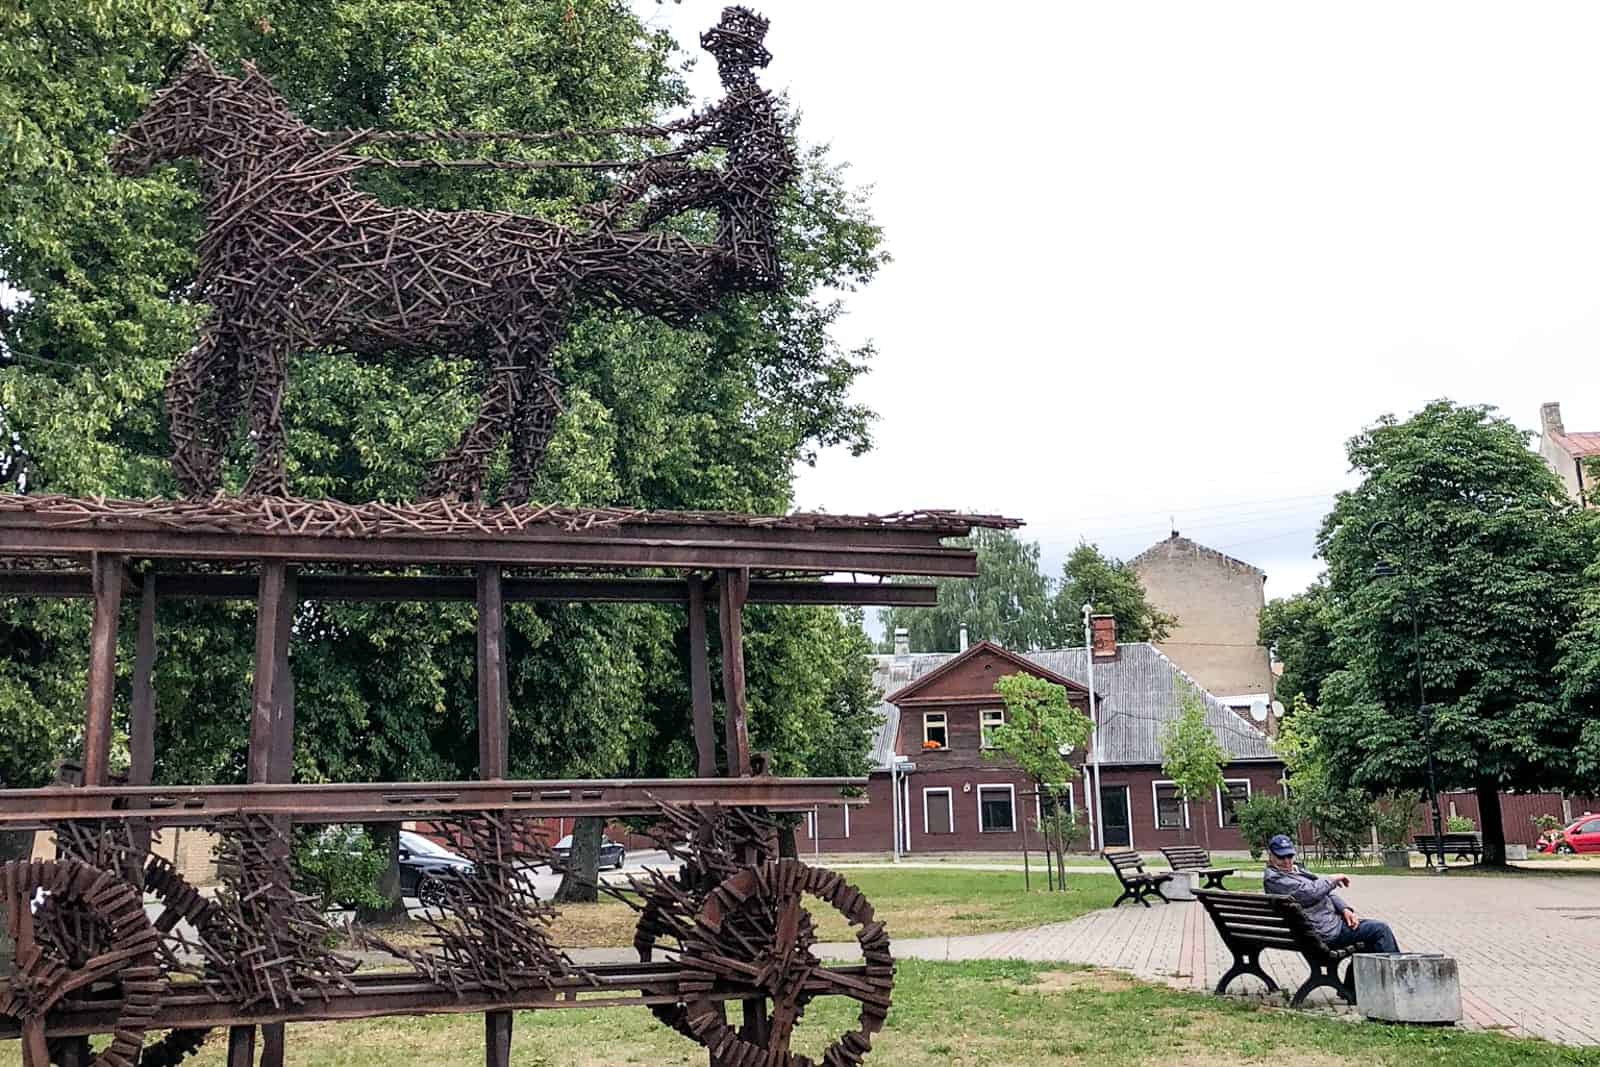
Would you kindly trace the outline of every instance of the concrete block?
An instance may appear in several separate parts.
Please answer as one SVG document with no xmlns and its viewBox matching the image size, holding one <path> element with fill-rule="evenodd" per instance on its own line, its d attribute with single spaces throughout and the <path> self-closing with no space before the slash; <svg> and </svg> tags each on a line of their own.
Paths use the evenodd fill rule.
<svg viewBox="0 0 1600 1067">
<path fill-rule="evenodd" d="M 1367 1018 L 1391 1022 L 1426 1023 L 1456 1023 L 1463 1017 L 1458 969 L 1454 958 L 1432 953 L 1394 953 L 1390 954 L 1359 954 L 1353 957 L 1354 982 L 1358 1009 Z"/>
<path fill-rule="evenodd" d="M 1528 846 L 1521 844 L 1506 844 L 1506 859 L 1512 861 L 1525 861 L 1528 857 Z"/>
<path fill-rule="evenodd" d="M 1193 890 L 1200 887 L 1202 879 L 1197 875 L 1181 872 L 1174 872 L 1174 877 L 1162 886 L 1162 895 L 1171 900 L 1194 900 Z"/>
</svg>

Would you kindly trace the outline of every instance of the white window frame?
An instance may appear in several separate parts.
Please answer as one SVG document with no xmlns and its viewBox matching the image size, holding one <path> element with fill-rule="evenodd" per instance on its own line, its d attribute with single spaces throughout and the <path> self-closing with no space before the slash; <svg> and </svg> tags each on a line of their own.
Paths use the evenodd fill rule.
<svg viewBox="0 0 1600 1067">
<path fill-rule="evenodd" d="M 941 711 L 924 711 L 923 716 L 923 741 L 924 745 L 931 740 L 929 734 L 931 723 L 930 718 L 936 716 L 941 720 L 938 725 L 942 727 L 944 734 L 944 742 L 936 749 L 929 751 L 944 751 L 949 749 L 949 725 L 947 712 Z"/>
<path fill-rule="evenodd" d="M 1074 782 L 1058 783 L 1048 783 L 1042 788 L 1057 793 L 1066 792 L 1070 810 L 1076 814 L 1077 810 Z M 1036 791 L 1035 798 L 1035 809 L 1036 823 L 1042 819 L 1042 798 Z"/>
<path fill-rule="evenodd" d="M 1253 795 L 1253 785 L 1248 778 L 1227 779 L 1223 778 L 1223 787 L 1235 784 L 1244 784 L 1246 788 L 1244 801 L 1248 802 Z M 1223 794 L 1223 788 L 1216 789 L 1217 821 L 1219 828 L 1228 828 L 1225 822 L 1222 798 Z"/>
<path fill-rule="evenodd" d="M 1017 815 L 1015 803 L 1015 786 L 1008 783 L 993 783 L 991 784 L 979 784 L 974 787 L 978 817 L 979 833 L 1017 833 Z M 1008 794 L 1011 816 L 1011 825 L 1009 829 L 986 829 L 983 824 L 983 794 L 985 790 L 998 791 L 1004 789 Z"/>
<path fill-rule="evenodd" d="M 1004 708 L 995 708 L 991 707 L 980 709 L 980 748 L 985 749 L 993 749 L 994 745 L 989 738 L 988 730 L 992 728 L 988 720 L 990 716 L 997 716 L 999 720 L 992 725 L 996 726 L 1003 725 L 1006 720 Z"/>
<path fill-rule="evenodd" d="M 1162 826 L 1160 822 L 1159 793 L 1159 786 L 1172 786 L 1176 792 L 1177 783 L 1171 780 L 1157 780 L 1152 782 L 1153 825 L 1156 830 L 1171 832 L 1176 829 L 1188 830 L 1192 828 L 1190 811 L 1188 801 L 1180 798 L 1184 819 L 1182 828 L 1170 828 Z"/>
<path fill-rule="evenodd" d="M 953 787 L 926 787 L 922 790 L 923 796 L 924 836 L 945 836 L 932 834 L 930 828 L 929 811 L 930 807 L 929 800 L 930 794 L 943 794 L 947 808 L 949 828 L 949 834 L 953 835 L 956 831 L 954 816 Z"/>
</svg>

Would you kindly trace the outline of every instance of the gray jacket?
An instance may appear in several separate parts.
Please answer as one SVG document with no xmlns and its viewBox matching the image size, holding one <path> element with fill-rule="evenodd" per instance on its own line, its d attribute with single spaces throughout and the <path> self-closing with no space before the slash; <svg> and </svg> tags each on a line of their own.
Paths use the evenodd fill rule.
<svg viewBox="0 0 1600 1067">
<path fill-rule="evenodd" d="M 1301 906 L 1315 932 L 1327 942 L 1346 927 L 1341 913 L 1348 907 L 1335 891 L 1335 884 L 1331 878 L 1315 876 L 1297 864 L 1291 872 L 1283 872 L 1269 865 L 1264 870 L 1264 891 L 1269 894 L 1288 896 Z"/>
</svg>

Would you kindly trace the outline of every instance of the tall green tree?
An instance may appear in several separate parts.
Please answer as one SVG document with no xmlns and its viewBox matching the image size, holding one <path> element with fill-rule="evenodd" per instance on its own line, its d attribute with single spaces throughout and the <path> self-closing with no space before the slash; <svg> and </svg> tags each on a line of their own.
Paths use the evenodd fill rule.
<svg viewBox="0 0 1600 1067">
<path fill-rule="evenodd" d="M 1335 655 L 1332 636 L 1333 604 L 1326 577 L 1320 577 L 1303 592 L 1268 602 L 1261 611 L 1258 624 L 1260 644 L 1274 649 L 1284 668 L 1275 688 L 1278 699 L 1291 708 L 1299 696 L 1313 705 L 1319 703 L 1322 681 L 1341 665 Z"/>
<path fill-rule="evenodd" d="M 945 579 L 937 582 L 937 608 L 893 609 L 885 613 L 886 639 L 881 649 L 890 651 L 895 628 L 907 628 L 913 651 L 946 651 L 958 648 L 960 626 L 966 624 L 970 641 L 989 640 L 1018 651 L 1083 644 L 1082 604 L 1091 603 L 1095 612 L 1116 616 L 1119 639 L 1129 641 L 1161 640 L 1177 620 L 1150 605 L 1136 574 L 1122 561 L 1103 555 L 1093 544 L 1080 543 L 1064 563 L 1062 577 L 1052 593 L 1052 582 L 1040 571 L 1040 546 L 1009 531 L 984 530 L 955 543 L 970 544 L 977 553 L 979 574 L 974 579 Z"/>
<path fill-rule="evenodd" d="M 1575 620 L 1588 546 L 1558 481 L 1528 445 L 1526 434 L 1488 408 L 1436 401 L 1405 421 L 1387 416 L 1348 443 L 1349 462 L 1363 477 L 1357 488 L 1340 494 L 1319 535 L 1319 551 L 1328 562 L 1334 656 L 1344 666 L 1323 679 L 1320 740 L 1338 777 L 1370 791 L 1424 787 L 1428 744 L 1418 706 L 1418 659 L 1424 700 L 1432 707 L 1432 739 L 1440 788 L 1476 790 L 1488 863 L 1505 863 L 1499 790 L 1560 787 L 1574 781 L 1574 754 L 1584 724 L 1563 710 L 1556 680 L 1559 642 Z M 1387 578 L 1374 572 L 1380 561 L 1394 570 Z"/>
<path fill-rule="evenodd" d="M 913 651 L 951 651 L 959 647 L 959 628 L 965 623 L 970 641 L 988 640 L 1015 651 L 1044 647 L 1055 634 L 1048 583 L 1039 568 L 1040 550 L 1038 543 L 1024 540 L 1007 530 L 979 530 L 970 537 L 950 542 L 972 547 L 977 555 L 978 576 L 972 579 L 942 579 L 937 582 L 937 606 L 933 608 L 891 609 L 882 616 L 890 639 L 897 628 L 907 628 Z"/>
<path fill-rule="evenodd" d="M 1012 761 L 1027 777 L 1041 798 L 1050 797 L 1049 804 L 1042 799 L 1040 807 L 1050 814 L 1041 820 L 1046 842 L 1046 867 L 1051 870 L 1049 851 L 1057 853 L 1050 884 L 1064 890 L 1064 855 L 1066 847 L 1060 799 L 1054 792 L 1076 775 L 1067 757 L 1074 749 L 1082 751 L 1092 728 L 1089 718 L 1070 705 L 1065 688 L 1022 671 L 999 678 L 994 686 L 1006 709 L 1005 721 L 993 729 L 983 754 L 986 759 L 1006 758 Z"/>
<path fill-rule="evenodd" d="M 1585 571 L 1576 620 L 1561 642 L 1557 673 L 1562 711 L 1569 718 L 1581 724 L 1579 738 L 1573 750 L 1573 790 L 1586 795 L 1600 794 L 1600 513 L 1590 510 L 1580 514 L 1584 535 L 1589 543 L 1588 555 L 1593 560 Z"/>
<path fill-rule="evenodd" d="M 1137 573 L 1123 561 L 1102 554 L 1096 545 L 1081 541 L 1063 564 L 1062 579 L 1054 600 L 1054 642 L 1064 645 L 1082 643 L 1081 609 L 1085 603 L 1091 604 L 1094 613 L 1111 615 L 1116 619 L 1118 640 L 1128 642 L 1163 641 L 1177 622 L 1176 616 L 1161 611 L 1149 603 Z"/>
<path fill-rule="evenodd" d="M 188 299 L 201 223 L 193 169 L 180 164 L 132 181 L 112 176 L 105 160 L 114 133 L 138 114 L 174 56 L 199 43 L 227 70 L 251 57 L 310 124 L 337 127 L 528 129 L 623 126 L 652 120 L 685 102 L 680 54 L 667 34 L 645 28 L 623 0 L 263 0 L 32 0 L 0 8 L 0 219 L 0 289 L 18 294 L 0 320 L 0 415 L 16 446 L 4 469 L 31 492 L 141 496 L 173 493 L 161 394 L 164 373 L 191 343 L 204 309 Z M 541 501 L 776 512 L 790 507 L 793 466 L 827 445 L 867 448 L 870 413 L 848 397 L 872 350 L 842 348 L 831 336 L 843 295 L 868 282 L 883 258 L 865 200 L 821 149 L 801 144 L 802 176 L 781 210 L 782 291 L 732 299 L 690 329 L 599 306 L 583 311 L 555 355 L 567 402 L 535 492 Z M 462 606 L 304 604 L 291 653 L 299 684 L 296 776 L 301 780 L 449 777 L 474 774 L 472 613 Z M 516 606 L 508 611 L 512 765 L 518 775 L 680 773 L 691 766 L 682 613 L 648 606 Z M 467 360 L 356 357 L 326 350 L 294 359 L 285 409 L 290 483 L 297 494 L 354 500 L 408 497 L 473 414 L 475 379 Z M 242 778 L 253 614 L 248 604 L 162 604 L 157 776 L 164 782 Z M 752 731 L 758 741 L 810 739 L 794 759 L 841 766 L 872 702 L 848 619 L 811 611 L 750 613 Z M 4 756 L 12 782 L 32 782 L 76 746 L 88 615 L 82 604 L 51 608 L 0 602 L 0 720 L 29 742 Z M 386 202 L 442 209 L 491 208 L 577 221 L 573 208 L 608 192 L 607 177 L 578 171 L 453 174 L 373 170 L 362 181 Z M 788 665 L 841 656 L 806 692 L 761 664 L 768 650 Z M 625 155 L 641 146 L 594 136 L 567 147 L 574 158 Z M 241 438 L 227 459 L 225 483 L 240 486 L 248 449 Z M 697 237 L 706 221 L 688 216 L 678 224 Z M 534 151 L 508 144 L 507 158 Z"/>
<path fill-rule="evenodd" d="M 1198 691 L 1191 685 L 1179 682 L 1177 695 L 1181 714 L 1163 728 L 1160 738 L 1163 774 L 1171 780 L 1186 809 L 1185 822 L 1193 805 L 1199 805 L 1199 817 L 1209 847 L 1209 822 L 1205 816 L 1205 805 L 1214 792 L 1224 786 L 1223 768 L 1227 761 L 1227 755 L 1206 721 L 1204 705 Z"/>
</svg>

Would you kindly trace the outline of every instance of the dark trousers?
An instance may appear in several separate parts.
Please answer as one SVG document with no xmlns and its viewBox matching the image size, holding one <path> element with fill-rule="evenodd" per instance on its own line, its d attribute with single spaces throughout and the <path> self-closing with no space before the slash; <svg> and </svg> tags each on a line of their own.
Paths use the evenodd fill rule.
<svg viewBox="0 0 1600 1067">
<path fill-rule="evenodd" d="M 1354 928 L 1342 927 L 1334 937 L 1329 939 L 1330 948 L 1343 948 L 1357 942 L 1364 942 L 1368 947 L 1368 951 L 1380 953 L 1392 953 L 1400 951 L 1393 933 L 1389 925 L 1381 921 L 1364 919 Z"/>
</svg>

